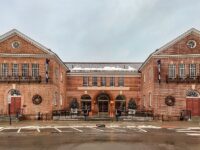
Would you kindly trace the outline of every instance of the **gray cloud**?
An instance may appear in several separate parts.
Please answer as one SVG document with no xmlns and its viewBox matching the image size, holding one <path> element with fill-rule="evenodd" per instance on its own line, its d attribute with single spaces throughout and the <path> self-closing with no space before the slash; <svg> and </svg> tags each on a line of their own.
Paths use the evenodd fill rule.
<svg viewBox="0 0 200 150">
<path fill-rule="evenodd" d="M 200 1 L 196 0 L 128 0 L 58 0 L 54 1 L 44 0 L 10 0 L 8 1 L 2 1 L 0 7 L 1 12 L 0 15 L 0 35 L 8 31 L 13 28 L 16 28 L 42 44 L 50 48 L 54 51 L 61 57 L 63 61 L 144 61 L 150 53 L 156 49 L 192 27 L 200 29 L 199 15 L 200 13 Z"/>
</svg>

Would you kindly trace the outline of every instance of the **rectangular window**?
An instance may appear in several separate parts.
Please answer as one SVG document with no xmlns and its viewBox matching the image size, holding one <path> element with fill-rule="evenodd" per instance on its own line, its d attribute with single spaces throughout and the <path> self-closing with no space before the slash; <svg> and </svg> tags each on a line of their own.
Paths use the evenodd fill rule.
<svg viewBox="0 0 200 150">
<path fill-rule="evenodd" d="M 152 106 L 152 96 L 150 92 L 149 95 L 149 106 Z"/>
<path fill-rule="evenodd" d="M 110 77 L 110 86 L 115 86 L 115 78 L 114 77 Z"/>
<path fill-rule="evenodd" d="M 22 64 L 22 76 L 24 77 L 28 77 L 29 73 L 29 64 Z"/>
<path fill-rule="evenodd" d="M 83 86 L 88 86 L 89 84 L 89 77 L 84 76 L 83 79 Z"/>
<path fill-rule="evenodd" d="M 39 75 L 39 64 L 32 64 L 32 76 L 34 77 L 38 77 Z"/>
<path fill-rule="evenodd" d="M 146 103 L 145 94 L 143 97 L 143 106 L 146 107 Z"/>
<path fill-rule="evenodd" d="M 106 77 L 101 77 L 101 86 L 106 86 Z"/>
<path fill-rule="evenodd" d="M 118 86 L 124 86 L 124 77 L 119 77 L 118 84 Z"/>
<path fill-rule="evenodd" d="M 19 75 L 18 64 L 12 64 L 12 76 L 15 77 Z"/>
<path fill-rule="evenodd" d="M 190 78 L 195 78 L 196 76 L 196 64 L 190 64 L 189 67 L 189 74 Z"/>
<path fill-rule="evenodd" d="M 8 75 L 8 68 L 9 70 L 8 65 L 7 63 L 3 63 L 2 65 L 1 63 L 1 76 L 3 76 L 7 77 Z"/>
<path fill-rule="evenodd" d="M 92 86 L 97 86 L 97 77 L 92 77 Z"/>
<path fill-rule="evenodd" d="M 168 77 L 171 78 L 175 78 L 176 76 L 176 68 L 175 64 L 170 64 L 169 67 Z"/>
<path fill-rule="evenodd" d="M 179 64 L 179 77 L 181 78 L 185 78 L 185 64 Z"/>
</svg>

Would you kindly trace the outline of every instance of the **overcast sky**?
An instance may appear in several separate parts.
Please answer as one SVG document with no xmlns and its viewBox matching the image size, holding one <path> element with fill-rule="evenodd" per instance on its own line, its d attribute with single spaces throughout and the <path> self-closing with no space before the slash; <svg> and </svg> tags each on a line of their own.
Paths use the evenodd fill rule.
<svg viewBox="0 0 200 150">
<path fill-rule="evenodd" d="M 0 0 L 0 34 L 2 34 L 14 28 L 15 28 L 27 35 L 33 39 L 57 53 L 63 61 L 116 61 L 143 62 L 148 56 L 151 53 L 179 35 L 193 27 L 200 30 L 200 0 Z"/>
</svg>

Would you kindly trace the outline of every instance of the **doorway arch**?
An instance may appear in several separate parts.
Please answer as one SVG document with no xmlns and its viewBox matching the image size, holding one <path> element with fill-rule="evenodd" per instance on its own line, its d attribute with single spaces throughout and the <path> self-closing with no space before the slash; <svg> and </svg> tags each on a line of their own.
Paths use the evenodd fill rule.
<svg viewBox="0 0 200 150">
<path fill-rule="evenodd" d="M 21 113 L 21 95 L 20 91 L 15 89 L 12 89 L 8 91 L 8 103 L 10 106 L 9 105 L 10 110 L 10 114 L 12 114 L 12 115 Z"/>
<path fill-rule="evenodd" d="M 191 111 L 191 115 L 194 116 L 200 116 L 200 95 L 198 91 L 194 90 L 188 90 L 186 93 L 186 109 Z"/>
<path fill-rule="evenodd" d="M 109 105 L 110 97 L 108 94 L 104 93 L 100 93 L 97 97 L 98 106 L 99 110 L 99 113 L 108 113 L 109 109 Z"/>
</svg>

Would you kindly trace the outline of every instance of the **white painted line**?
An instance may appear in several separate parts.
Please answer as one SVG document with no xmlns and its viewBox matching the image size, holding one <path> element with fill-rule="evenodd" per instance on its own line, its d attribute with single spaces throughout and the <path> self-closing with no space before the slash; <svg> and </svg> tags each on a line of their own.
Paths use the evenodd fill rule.
<svg viewBox="0 0 200 150">
<path fill-rule="evenodd" d="M 62 131 L 55 127 L 54 126 L 55 131 L 56 129 L 60 134 Z"/>
<path fill-rule="evenodd" d="M 127 128 L 136 128 L 136 126 L 127 126 Z"/>
<path fill-rule="evenodd" d="M 71 128 L 80 132 L 84 132 L 83 131 L 74 127 L 71 127 Z"/>
<path fill-rule="evenodd" d="M 192 136 L 200 136 L 200 134 L 195 133 L 197 134 L 193 133 L 186 133 L 187 135 Z"/>
<path fill-rule="evenodd" d="M 92 125 L 94 126 L 90 125 L 92 126 L 86 126 L 84 127 L 91 128 L 96 128 L 98 126 Z"/>
<path fill-rule="evenodd" d="M 108 127 L 108 128 L 118 131 L 122 132 L 126 132 L 126 130 L 117 129 L 112 127 Z"/>
<path fill-rule="evenodd" d="M 20 127 L 17 132 L 18 133 L 20 133 L 21 129 Z"/>
<path fill-rule="evenodd" d="M 142 125 L 137 127 L 139 128 L 152 129 L 161 129 L 161 127 L 149 125 L 145 126 L 146 125 Z"/>
<path fill-rule="evenodd" d="M 38 128 L 37 126 L 37 131 L 40 132 L 39 126 Z"/>
<path fill-rule="evenodd" d="M 4 130 L 4 128 L 2 128 L 1 127 L 0 132 Z"/>
<path fill-rule="evenodd" d="M 111 125 L 108 127 L 115 128 L 119 127 L 119 125 Z"/>
<path fill-rule="evenodd" d="M 138 127 L 137 129 L 138 129 L 142 132 L 147 132 L 147 131 L 143 129 Z"/>
<path fill-rule="evenodd" d="M 95 127 L 87 127 L 101 132 L 103 132 L 105 130 L 98 129 Z"/>
<path fill-rule="evenodd" d="M 194 129 L 200 130 L 200 127 L 189 127 L 186 129 L 193 129 L 196 130 Z"/>
<path fill-rule="evenodd" d="M 180 130 L 182 131 L 177 131 L 175 132 L 184 133 L 200 133 L 200 131 L 196 131 L 188 130 Z"/>
</svg>

